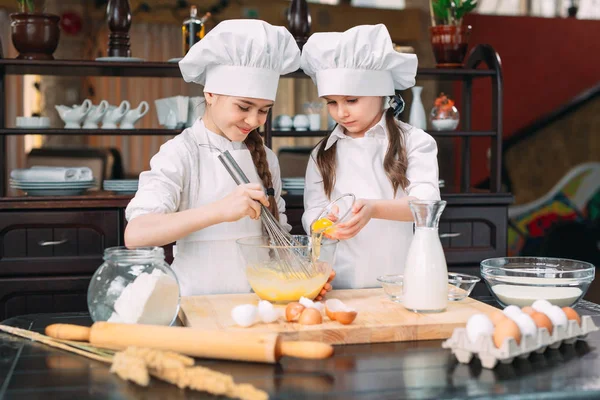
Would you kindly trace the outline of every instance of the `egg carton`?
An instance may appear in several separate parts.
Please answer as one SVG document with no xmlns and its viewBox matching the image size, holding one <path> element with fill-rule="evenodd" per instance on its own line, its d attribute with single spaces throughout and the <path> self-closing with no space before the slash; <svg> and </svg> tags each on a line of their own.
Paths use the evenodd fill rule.
<svg viewBox="0 0 600 400">
<path fill-rule="evenodd" d="M 528 358 L 532 352 L 541 354 L 548 348 L 557 349 L 563 344 L 572 344 L 579 340 L 583 340 L 588 334 L 600 330 L 593 321 L 591 316 L 581 316 L 581 326 L 574 320 L 569 320 L 567 326 L 555 326 L 551 335 L 546 328 L 539 328 L 535 336 L 529 335 L 524 336 L 519 345 L 513 337 L 506 340 L 499 349 L 495 346 L 491 335 L 481 335 L 474 344 L 467 336 L 466 328 L 456 328 L 450 338 L 443 342 L 442 347 L 450 349 L 459 362 L 467 364 L 472 360 L 473 356 L 477 356 L 480 360 L 483 368 L 493 369 L 498 363 L 509 364 L 516 358 Z"/>
</svg>

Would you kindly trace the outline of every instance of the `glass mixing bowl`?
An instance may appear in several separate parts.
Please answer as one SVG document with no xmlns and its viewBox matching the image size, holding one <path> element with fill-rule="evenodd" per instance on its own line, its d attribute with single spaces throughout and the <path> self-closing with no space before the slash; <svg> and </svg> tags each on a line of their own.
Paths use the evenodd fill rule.
<svg viewBox="0 0 600 400">
<path fill-rule="evenodd" d="M 544 299 L 555 305 L 562 307 L 567 306 L 572 307 L 583 298 L 595 276 L 595 267 L 590 263 L 568 259 L 533 257 L 499 257 L 485 260 L 481 262 L 481 274 L 489 289 L 499 304 L 503 306 L 514 305 L 521 307 L 530 306 L 535 300 Z"/>
<path fill-rule="evenodd" d="M 102 321 L 159 325 L 171 325 L 175 320 L 179 311 L 180 297 L 180 291 L 177 277 L 164 258 L 164 250 L 160 247 L 148 247 L 133 249 L 129 249 L 125 247 L 111 247 L 104 250 L 104 262 L 93 275 L 88 288 L 87 299 L 89 312 L 95 322 Z"/>
<path fill-rule="evenodd" d="M 246 278 L 253 290 L 261 299 L 277 303 L 286 303 L 299 300 L 302 296 L 313 300 L 318 295 L 330 276 L 335 258 L 338 240 L 323 238 L 321 242 L 320 248 L 315 247 L 313 252 L 311 237 L 298 235 L 293 237 L 301 244 L 296 246 L 277 246 L 271 244 L 268 236 L 250 237 L 240 239 L 236 241 L 244 260 Z"/>
</svg>

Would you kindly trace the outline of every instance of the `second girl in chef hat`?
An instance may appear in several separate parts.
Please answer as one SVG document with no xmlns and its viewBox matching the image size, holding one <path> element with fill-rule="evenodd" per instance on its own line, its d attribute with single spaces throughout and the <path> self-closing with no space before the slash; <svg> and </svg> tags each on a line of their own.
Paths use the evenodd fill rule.
<svg viewBox="0 0 600 400">
<path fill-rule="evenodd" d="M 288 230 L 284 201 L 281 197 L 280 168 L 275 154 L 265 146 L 256 128 L 264 124 L 275 99 L 280 75 L 299 69 L 300 52 L 294 39 L 287 29 L 256 20 L 229 20 L 220 23 L 198 43 L 193 46 L 179 64 L 184 80 L 203 85 L 206 109 L 202 117 L 176 137 L 164 144 L 150 162 L 151 169 L 140 175 L 138 191 L 126 209 L 127 226 L 124 240 L 128 247 L 159 246 L 177 241 L 177 252 L 172 266 L 179 280 L 182 295 L 250 292 L 235 241 L 241 237 L 262 235 L 259 202 L 267 206 Z M 226 149 L 230 152 L 252 183 L 238 187 L 217 156 Z"/>
<path fill-rule="evenodd" d="M 396 52 L 385 25 L 358 26 L 341 33 L 314 33 L 303 47 L 301 67 L 317 85 L 319 97 L 326 100 L 329 113 L 338 124 L 312 153 L 306 172 L 303 224 L 307 232 L 324 206 L 344 193 L 354 193 L 357 199 L 349 219 L 338 226 L 334 237 L 341 239 L 336 255 L 335 269 L 337 274 L 334 286 L 338 288 L 361 288 L 378 286 L 376 279 L 379 275 L 403 273 L 405 257 L 413 235 L 413 219 L 408 204 L 411 199 L 440 200 L 438 178 L 437 145 L 433 138 L 423 131 L 396 119 L 405 104 L 394 92 L 414 86 L 417 67 L 417 56 Z"/>
</svg>

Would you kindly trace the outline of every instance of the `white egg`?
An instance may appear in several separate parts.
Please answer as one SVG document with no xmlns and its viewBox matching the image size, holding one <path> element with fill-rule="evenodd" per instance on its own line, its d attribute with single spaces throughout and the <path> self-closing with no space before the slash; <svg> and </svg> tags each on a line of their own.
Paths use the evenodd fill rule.
<svg viewBox="0 0 600 400">
<path fill-rule="evenodd" d="M 248 327 L 252 325 L 256 322 L 257 318 L 257 307 L 251 304 L 245 304 L 234 307 L 231 312 L 231 316 L 237 325 L 244 327 Z"/>
<path fill-rule="evenodd" d="M 523 313 L 521 309 L 517 306 L 513 305 L 508 305 L 503 311 L 503 312 L 506 316 L 511 317 L 519 315 Z"/>
<path fill-rule="evenodd" d="M 466 327 L 467 336 L 472 343 L 475 343 L 480 336 L 488 335 L 491 336 L 494 331 L 494 326 L 490 318 L 483 314 L 475 314 L 469 318 Z"/>
<path fill-rule="evenodd" d="M 554 326 L 567 326 L 568 322 L 568 318 L 564 312 L 560 307 L 556 306 L 552 306 L 549 308 L 544 310 L 543 313 L 546 314 L 551 321 Z"/>
<path fill-rule="evenodd" d="M 552 307 L 552 305 L 549 301 L 542 299 L 538 300 L 536 300 L 532 305 L 531 307 L 536 311 L 544 313 L 544 310 L 548 309 Z"/>
<path fill-rule="evenodd" d="M 281 314 L 281 312 L 276 309 L 270 301 L 261 300 L 258 304 L 258 314 L 262 322 L 269 323 L 273 322 L 278 319 Z"/>
<path fill-rule="evenodd" d="M 531 336 L 535 336 L 537 333 L 537 327 L 531 316 L 525 313 L 520 314 L 515 316 L 509 316 L 518 326 L 521 332 L 522 336 L 530 335 Z"/>
</svg>

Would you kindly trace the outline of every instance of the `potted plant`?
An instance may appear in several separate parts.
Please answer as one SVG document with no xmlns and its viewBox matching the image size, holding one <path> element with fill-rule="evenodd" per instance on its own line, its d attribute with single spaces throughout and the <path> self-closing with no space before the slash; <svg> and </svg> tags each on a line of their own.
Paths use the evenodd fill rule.
<svg viewBox="0 0 600 400">
<path fill-rule="evenodd" d="M 19 52 L 18 59 L 39 60 L 50 60 L 54 59 L 52 54 L 56 50 L 58 43 L 60 34 L 59 23 L 60 17 L 56 15 L 44 13 L 43 1 L 29 0 L 18 0 L 19 8 L 20 12 L 16 13 L 10 14 L 11 22 L 11 33 L 13 45 Z"/>
<path fill-rule="evenodd" d="M 430 8 L 432 20 L 432 27 L 430 27 L 431 37 L 431 42 L 438 67 L 444 67 L 455 68 L 461 66 L 467 51 L 471 26 L 463 26 L 463 17 L 474 9 L 477 4 L 477 0 L 430 0 Z"/>
</svg>

